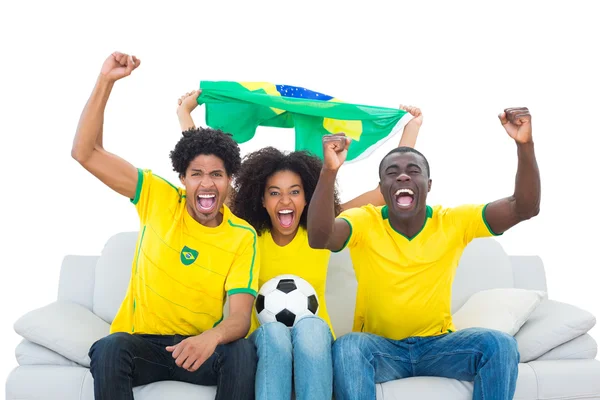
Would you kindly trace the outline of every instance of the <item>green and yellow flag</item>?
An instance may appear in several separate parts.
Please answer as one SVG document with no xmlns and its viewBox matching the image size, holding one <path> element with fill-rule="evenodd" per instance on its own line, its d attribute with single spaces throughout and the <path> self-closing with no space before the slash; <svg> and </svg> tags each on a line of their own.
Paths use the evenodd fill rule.
<svg viewBox="0 0 600 400">
<path fill-rule="evenodd" d="M 200 86 L 202 92 L 197 101 L 201 104 L 206 104 L 206 124 L 210 127 L 230 133 L 239 144 L 254 138 L 257 126 L 295 128 L 295 150 L 309 150 L 322 158 L 322 148 L 321 139 L 323 135 L 343 132 L 353 140 L 347 159 L 349 161 L 364 157 L 395 133 L 394 129 L 404 114 L 404 110 L 345 103 L 334 97 L 299 87 L 258 82 L 201 81 Z"/>
</svg>

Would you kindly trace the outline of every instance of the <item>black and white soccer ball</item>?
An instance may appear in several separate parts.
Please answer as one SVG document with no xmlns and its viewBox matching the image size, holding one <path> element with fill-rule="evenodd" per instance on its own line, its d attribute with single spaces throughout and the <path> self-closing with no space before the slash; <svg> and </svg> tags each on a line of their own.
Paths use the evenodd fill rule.
<svg viewBox="0 0 600 400">
<path fill-rule="evenodd" d="M 316 315 L 319 308 L 319 300 L 313 287 L 306 280 L 294 275 L 280 275 L 266 282 L 260 289 L 255 304 L 258 319 L 261 325 L 272 322 L 280 322 L 289 327 L 293 327 L 298 321 L 307 316 Z"/>
</svg>

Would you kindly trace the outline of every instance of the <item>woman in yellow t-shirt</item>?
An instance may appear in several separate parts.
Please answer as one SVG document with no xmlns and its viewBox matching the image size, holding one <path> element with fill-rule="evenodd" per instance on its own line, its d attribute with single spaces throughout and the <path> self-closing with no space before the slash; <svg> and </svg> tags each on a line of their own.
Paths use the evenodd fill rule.
<svg viewBox="0 0 600 400">
<path fill-rule="evenodd" d="M 260 325 L 254 312 L 249 333 L 257 348 L 258 360 L 255 391 L 257 399 L 290 399 L 294 382 L 296 399 L 331 399 L 333 373 L 331 351 L 334 336 L 325 301 L 326 276 L 330 254 L 328 250 L 311 249 L 306 230 L 307 211 L 321 171 L 322 162 L 318 157 L 303 151 L 284 153 L 272 147 L 266 147 L 247 155 L 235 180 L 235 187 L 230 192 L 229 204 L 234 214 L 250 223 L 257 232 L 261 258 L 259 277 L 259 287 L 269 280 L 279 275 L 290 274 L 303 278 L 313 286 L 319 299 L 319 309 L 316 317 L 304 317 L 291 329 L 279 322 Z M 196 99 L 201 92 L 193 91 L 181 97 L 179 101 L 178 116 L 183 131 L 195 126 L 190 113 L 197 105 Z M 405 126 L 400 145 L 414 147 L 422 121 L 422 115 L 418 108 L 400 106 L 414 116 Z M 384 201 L 378 187 L 344 204 L 340 204 L 336 193 L 335 204 L 338 213 L 346 209 L 368 204 L 383 205 Z"/>
</svg>

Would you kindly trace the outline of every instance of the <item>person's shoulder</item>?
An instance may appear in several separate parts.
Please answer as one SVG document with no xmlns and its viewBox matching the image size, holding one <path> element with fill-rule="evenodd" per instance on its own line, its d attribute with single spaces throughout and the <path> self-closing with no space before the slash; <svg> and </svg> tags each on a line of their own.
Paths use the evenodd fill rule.
<svg viewBox="0 0 600 400">
<path fill-rule="evenodd" d="M 474 213 L 482 213 L 485 207 L 485 204 L 461 204 L 461 205 L 450 207 L 445 207 L 438 205 L 433 207 L 429 207 L 430 211 L 432 217 L 437 218 L 458 218 L 463 217 L 470 216 Z"/>
<path fill-rule="evenodd" d="M 339 218 L 350 217 L 376 218 L 380 218 L 380 220 L 387 209 L 386 206 L 375 206 L 371 204 L 368 204 L 363 206 L 349 209 L 345 210 L 338 216 Z"/>
<path fill-rule="evenodd" d="M 234 234 L 252 237 L 255 241 L 257 236 L 256 230 L 247 222 L 243 219 L 238 217 L 232 213 L 226 205 L 223 205 L 224 209 L 224 216 L 226 220 L 225 222 Z"/>
<path fill-rule="evenodd" d="M 135 205 L 142 198 L 156 202 L 164 203 L 181 202 L 185 197 L 185 190 L 176 186 L 164 178 L 156 174 L 150 169 L 138 169 L 138 180 L 135 198 L 131 200 Z"/>
</svg>

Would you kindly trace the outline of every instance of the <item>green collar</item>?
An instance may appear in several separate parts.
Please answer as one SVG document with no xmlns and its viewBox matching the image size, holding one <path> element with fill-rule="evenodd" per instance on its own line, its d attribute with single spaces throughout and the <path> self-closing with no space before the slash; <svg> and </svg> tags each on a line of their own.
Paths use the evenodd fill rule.
<svg viewBox="0 0 600 400">
<path fill-rule="evenodd" d="M 426 225 L 428 219 L 432 218 L 433 212 L 432 208 L 428 205 L 426 207 L 426 218 L 421 228 L 414 236 L 410 237 L 409 237 L 398 231 L 388 222 L 390 226 L 397 233 L 401 235 L 410 241 L 419 235 L 422 231 Z M 389 212 L 388 207 L 386 204 L 381 210 L 382 218 L 385 220 L 389 220 Z"/>
</svg>

